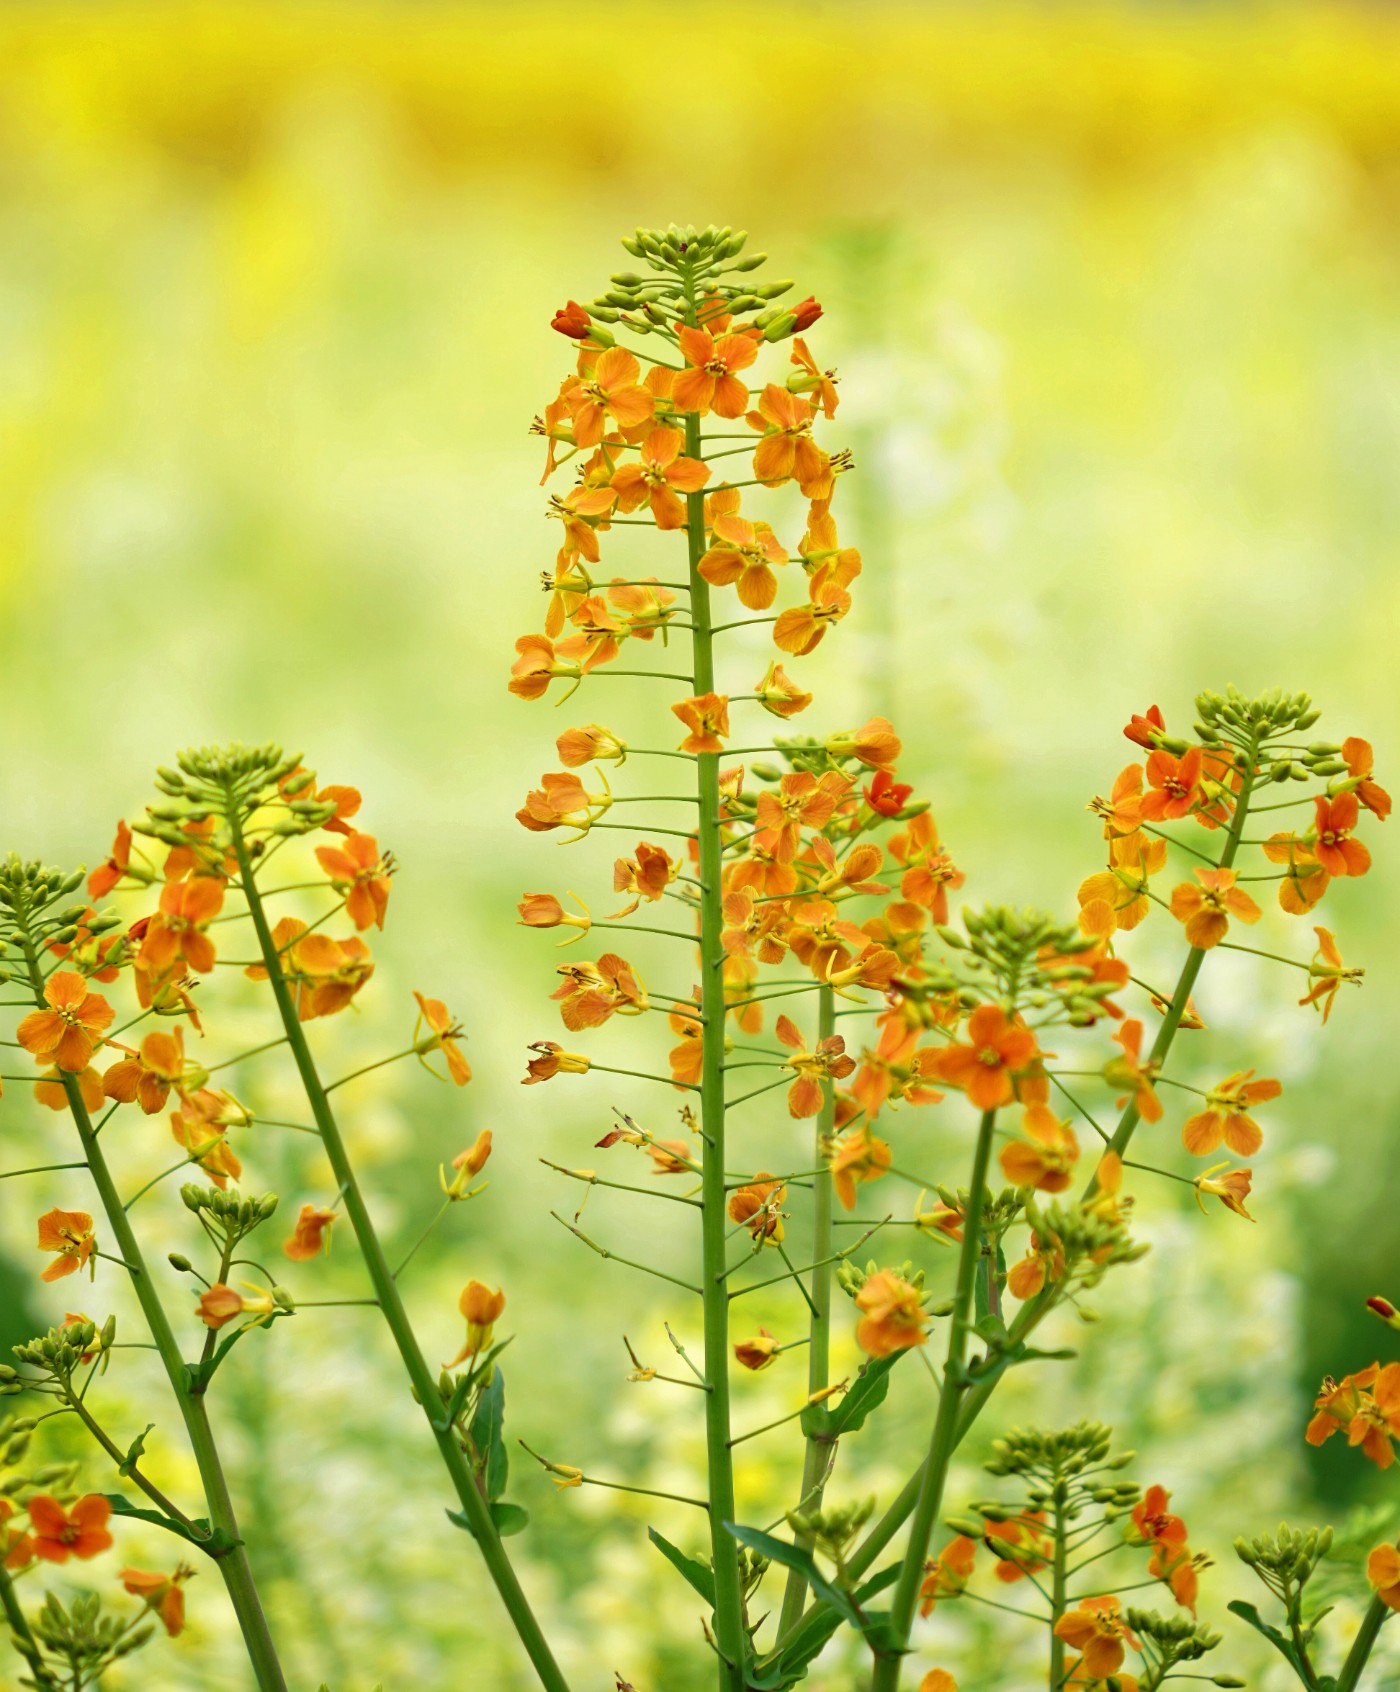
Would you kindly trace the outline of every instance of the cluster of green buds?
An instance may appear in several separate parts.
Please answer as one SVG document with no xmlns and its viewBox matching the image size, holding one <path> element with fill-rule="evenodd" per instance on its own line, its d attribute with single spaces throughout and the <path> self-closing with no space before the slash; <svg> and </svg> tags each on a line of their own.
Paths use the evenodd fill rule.
<svg viewBox="0 0 1400 1692">
<path fill-rule="evenodd" d="M 242 1240 L 271 1218 L 278 1206 L 278 1195 L 270 1192 L 256 1198 L 243 1196 L 237 1189 L 221 1190 L 215 1187 L 188 1183 L 181 1187 L 180 1196 L 187 1209 L 197 1216 L 205 1230 L 220 1248 L 231 1252 Z M 188 1273 L 188 1260 L 171 1255 L 172 1265 Z"/>
<path fill-rule="evenodd" d="M 334 802 L 317 800 L 311 791 L 315 776 L 299 771 L 301 753 L 287 755 L 274 743 L 254 748 L 236 744 L 226 747 L 205 747 L 178 753 L 176 768 L 162 767 L 157 770 L 156 789 L 166 796 L 166 802 L 150 806 L 145 819 L 133 825 L 135 831 L 176 847 L 191 844 L 187 826 L 202 824 L 210 818 L 247 817 L 265 805 L 278 804 L 286 813 L 268 826 L 269 834 L 303 834 L 322 826 L 335 812 Z"/>
<path fill-rule="evenodd" d="M 979 909 L 963 908 L 963 932 L 948 925 L 938 925 L 937 932 L 946 946 L 962 955 L 965 966 L 983 979 L 989 972 L 997 984 L 995 995 L 1019 1006 L 1041 1007 L 1062 1002 L 1072 1015 L 1091 1022 L 1101 1013 L 1098 1002 L 1112 988 L 1086 985 L 1090 971 L 1075 972 L 1072 957 L 1093 948 L 1097 941 L 1081 933 L 1078 927 L 1032 907 L 1019 910 L 1004 906 L 990 906 Z M 1042 954 L 1056 960 L 1042 966 Z"/>
<path fill-rule="evenodd" d="M 1138 1261 L 1150 1251 L 1150 1243 L 1134 1241 L 1122 1216 L 1095 1203 L 1066 1203 L 1057 1199 L 1043 1205 L 1028 1197 L 1025 1207 L 1027 1219 L 1043 1247 L 1056 1247 L 1063 1258 L 1064 1272 L 1056 1285 L 1062 1295 L 1072 1291 L 1096 1287 L 1111 1268 Z"/>
<path fill-rule="evenodd" d="M 883 1265 L 870 1258 L 863 1267 L 852 1260 L 842 1258 L 835 1267 L 835 1277 L 839 1285 L 853 1300 L 869 1279 L 886 1269 L 910 1284 L 917 1291 L 922 1291 L 925 1273 L 923 1268 L 915 1266 L 910 1259 L 898 1265 Z M 952 1300 L 929 1311 L 934 1315 L 947 1315 L 952 1309 Z"/>
<path fill-rule="evenodd" d="M 1112 1430 L 1106 1424 L 1085 1420 L 1061 1431 L 1015 1428 L 993 1443 L 991 1458 L 984 1465 L 988 1473 L 1001 1477 L 1019 1477 L 1028 1483 L 1024 1499 L 1013 1506 L 999 1500 L 975 1502 L 969 1507 L 990 1524 L 1014 1521 L 1027 1512 L 1052 1507 L 1071 1518 L 1092 1505 L 1100 1510 L 1104 1521 L 1112 1521 L 1137 1502 L 1142 1493 L 1137 1483 L 1106 1478 L 1130 1465 L 1137 1455 L 1132 1451 L 1111 1455 Z"/>
<path fill-rule="evenodd" d="M 54 1381 L 62 1388 L 66 1388 L 76 1370 L 100 1357 L 104 1367 L 115 1340 L 116 1318 L 113 1313 L 100 1328 L 91 1320 L 84 1318 L 58 1325 L 44 1334 L 12 1348 L 18 1361 L 38 1371 L 41 1379 Z M 31 1389 L 37 1384 L 33 1379 L 22 1380 L 23 1388 Z"/>
<path fill-rule="evenodd" d="M 1224 694 L 1211 690 L 1203 691 L 1195 700 L 1197 719 L 1192 727 L 1203 744 L 1216 747 L 1231 742 L 1239 746 L 1260 746 L 1285 734 L 1306 731 L 1318 720 L 1320 713 L 1306 693 L 1286 693 L 1278 688 L 1249 699 L 1231 684 Z M 1164 735 L 1157 742 L 1165 749 L 1179 754 L 1187 749 L 1187 744 Z"/>
<path fill-rule="evenodd" d="M 96 1684 L 115 1663 L 144 1647 L 156 1631 L 153 1624 L 143 1624 L 133 1629 L 127 1620 L 103 1614 L 101 1597 L 93 1592 L 76 1597 L 66 1608 L 53 1592 L 47 1592 L 43 1606 L 30 1620 L 34 1637 L 54 1668 L 61 1670 L 64 1686 L 78 1690 Z"/>
<path fill-rule="evenodd" d="M 757 1551 L 741 1545 L 737 1552 L 741 1593 L 746 1602 L 757 1590 L 771 1565 L 769 1559 Z"/>
<path fill-rule="evenodd" d="M 982 1225 L 984 1233 L 994 1242 L 1015 1222 L 1025 1208 L 1024 1190 L 1007 1185 L 995 1194 L 984 1192 L 982 1211 Z M 933 1189 L 942 1204 L 948 1209 L 964 1215 L 969 1205 L 971 1189 L 964 1187 L 953 1188 L 940 1182 Z M 931 1231 L 934 1225 L 928 1222 L 927 1213 L 916 1213 L 915 1221 Z"/>
<path fill-rule="evenodd" d="M 1221 1635 L 1193 1618 L 1179 1615 L 1164 1616 L 1157 1612 L 1130 1606 L 1125 1610 L 1125 1620 L 1134 1633 L 1150 1643 L 1157 1659 L 1152 1676 L 1152 1685 L 1160 1684 L 1175 1664 L 1199 1660 L 1221 1644 Z M 1248 1683 L 1235 1675 L 1223 1674 L 1211 1678 L 1209 1683 L 1220 1687 L 1241 1688 Z"/>
<path fill-rule="evenodd" d="M 794 1510 L 787 1513 L 786 1519 L 796 1533 L 807 1538 L 839 1565 L 842 1561 L 847 1548 L 873 1514 L 877 1503 L 876 1496 L 871 1496 L 846 1505 Z"/>
<path fill-rule="evenodd" d="M 13 956 L 15 939 L 22 937 L 37 951 L 53 944 L 68 945 L 77 939 L 81 929 L 94 936 L 119 926 L 121 918 L 110 912 L 91 914 L 82 901 L 57 907 L 83 884 L 83 870 L 65 871 L 33 860 L 26 862 L 13 853 L 0 862 L 0 982 L 11 979 L 14 964 L 1 961 Z"/>
<path fill-rule="evenodd" d="M 652 325 L 670 325 L 683 318 L 687 302 L 697 295 L 720 297 L 730 313 L 757 314 L 752 320 L 771 341 L 792 333 L 797 315 L 771 304 L 794 286 L 790 279 L 753 285 L 726 279 L 753 273 L 767 261 L 764 253 L 740 256 L 747 241 L 747 232 L 710 226 L 702 230 L 671 225 L 664 231 L 638 229 L 632 238 L 624 238 L 622 246 L 655 274 L 649 278 L 635 272 L 620 272 L 610 277 L 610 287 L 590 307 L 593 316 L 604 322 L 624 321 L 635 333 L 648 333 Z M 595 331 L 591 338 L 607 345 Z"/>
<path fill-rule="evenodd" d="M 1291 1593 L 1298 1596 L 1331 1549 L 1334 1536 L 1330 1526 L 1305 1530 L 1293 1529 L 1283 1522 L 1275 1533 L 1262 1532 L 1251 1539 L 1238 1538 L 1233 1542 L 1236 1554 L 1274 1594 L 1287 1604 Z"/>
</svg>

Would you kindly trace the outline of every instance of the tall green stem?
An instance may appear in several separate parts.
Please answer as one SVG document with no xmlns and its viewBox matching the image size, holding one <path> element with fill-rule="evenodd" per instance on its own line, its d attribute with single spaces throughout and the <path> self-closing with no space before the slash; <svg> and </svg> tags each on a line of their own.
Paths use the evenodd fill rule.
<svg viewBox="0 0 1400 1692">
<path fill-rule="evenodd" d="M 910 1535 L 893 1596 L 888 1624 L 889 1644 L 877 1655 L 870 1692 L 896 1692 L 915 1614 L 929 1542 L 941 1504 L 952 1455 L 958 1443 L 960 1407 L 968 1386 L 964 1373 L 968 1334 L 971 1328 L 975 1283 L 982 1249 L 981 1226 L 997 1111 L 988 1109 L 981 1117 L 973 1162 L 953 1310 L 939 1404 L 911 1522 Z"/>
<path fill-rule="evenodd" d="M 65 1074 L 63 1082 L 71 1115 L 101 1206 L 179 1407 L 202 1482 L 211 1525 L 234 1542 L 230 1550 L 211 1553 L 219 1569 L 235 1611 L 261 1692 L 286 1692 L 286 1682 L 248 1560 L 202 1394 L 192 1388 L 182 1352 L 141 1251 L 75 1077 Z M 26 938 L 23 945 L 36 1004 L 43 1007 L 44 974 L 32 943 Z"/>
<path fill-rule="evenodd" d="M 1053 1630 L 1066 1609 L 1067 1579 L 1067 1523 L 1065 1511 L 1066 1483 L 1062 1475 L 1057 1474 L 1055 1486 L 1053 1532 L 1054 1536 L 1051 1595 L 1049 1692 L 1060 1692 L 1065 1677 L 1065 1641 Z"/>
<path fill-rule="evenodd" d="M 1361 1674 L 1370 1655 L 1382 1626 L 1393 1612 L 1383 1602 L 1378 1594 L 1372 1600 L 1363 1618 L 1361 1627 L 1344 1663 L 1337 1681 L 1337 1692 L 1353 1692 L 1359 1684 Z"/>
<path fill-rule="evenodd" d="M 502 1544 L 485 1497 L 452 1428 L 440 1425 L 442 1407 L 437 1378 L 419 1345 L 365 1201 L 295 1007 L 254 875 L 254 868 L 234 800 L 229 817 L 241 883 L 287 1039 L 381 1311 L 393 1337 L 416 1396 L 430 1424 L 443 1461 L 492 1578 L 543 1686 L 550 1692 L 568 1692 L 567 1685 L 545 1639 Z"/>
<path fill-rule="evenodd" d="M 700 1088 L 700 1124 L 704 1147 L 702 1167 L 702 1266 L 707 1482 L 721 1692 L 742 1692 L 747 1644 L 736 1542 L 725 1526 L 736 1518 L 731 1446 L 729 1300 L 726 1282 L 725 1104 L 723 1063 L 726 1008 L 724 998 L 722 930 L 722 871 L 718 753 L 697 756 L 699 891 L 701 964 L 702 1064 Z M 697 568 L 705 549 L 704 494 L 687 495 L 687 534 L 692 630 L 693 682 L 697 695 L 714 690 L 714 670 L 709 585 Z M 700 458 L 702 441 L 699 416 L 692 413 L 685 418 L 686 454 Z"/>
<path fill-rule="evenodd" d="M 823 1104 L 817 1120 L 812 1167 L 820 1172 L 813 1178 L 813 1270 L 808 1288 L 810 1303 L 808 1392 L 814 1395 L 828 1386 L 833 1262 L 832 1183 L 826 1164 L 826 1144 L 834 1128 L 835 1088 L 829 1077 L 823 1084 Z M 799 1508 L 819 1509 L 832 1450 L 831 1441 L 811 1435 L 806 1438 Z M 779 1637 L 801 1618 L 808 1585 L 800 1569 L 789 1570 L 779 1622 Z M 818 1011 L 818 1042 L 835 1034 L 835 994 L 829 986 L 820 988 Z M 811 1535 L 798 1535 L 798 1543 L 810 1547 Z"/>
</svg>

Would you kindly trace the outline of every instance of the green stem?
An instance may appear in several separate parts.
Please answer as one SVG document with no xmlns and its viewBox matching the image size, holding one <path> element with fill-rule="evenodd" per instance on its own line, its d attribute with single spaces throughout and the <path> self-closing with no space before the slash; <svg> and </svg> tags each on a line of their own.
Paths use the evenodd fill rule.
<svg viewBox="0 0 1400 1692">
<path fill-rule="evenodd" d="M 39 1648 L 15 1591 L 11 1575 L 0 1561 L 0 1604 L 10 1628 L 15 1649 L 29 1664 L 38 1692 L 59 1692 L 58 1684 L 43 1661 Z"/>
<path fill-rule="evenodd" d="M 715 1621 L 719 1692 L 743 1692 L 747 1647 L 736 1541 L 726 1527 L 736 1516 L 731 1444 L 729 1302 L 725 1281 L 726 1233 L 724 1043 L 726 1011 L 722 973 L 722 871 L 718 753 L 697 756 L 699 896 L 703 1028 L 700 1115 L 705 1147 L 702 1169 L 702 1277 L 704 1352 L 707 1488 L 715 1598 Z M 709 584 L 697 569 L 705 550 L 704 494 L 687 495 L 687 538 L 691 603 L 694 685 L 697 695 L 714 690 Z M 700 458 L 702 442 L 699 416 L 691 413 L 685 419 L 686 455 Z"/>
<path fill-rule="evenodd" d="M 1065 1643 L 1053 1629 L 1066 1610 L 1067 1577 L 1067 1557 L 1066 1522 L 1064 1512 L 1064 1480 L 1057 1477 L 1055 1495 L 1054 1518 L 1054 1547 L 1052 1571 L 1050 1634 L 1049 1692 L 1060 1692 L 1065 1677 Z"/>
<path fill-rule="evenodd" d="M 286 1692 L 286 1682 L 251 1570 L 202 1396 L 191 1388 L 187 1366 L 100 1145 L 76 1078 L 67 1074 L 62 1078 L 71 1116 L 103 1210 L 182 1415 L 203 1486 L 210 1524 L 234 1542 L 230 1550 L 213 1553 L 238 1619 L 260 1692 Z M 36 1004 L 42 1006 L 44 975 L 31 941 L 26 936 L 23 943 Z"/>
<path fill-rule="evenodd" d="M 824 1144 L 834 1129 L 835 1089 L 829 1078 L 823 1082 L 823 1104 L 816 1123 L 813 1165 L 818 1171 L 813 1184 L 813 1264 L 809 1289 L 809 1396 L 828 1386 L 833 1258 L 832 1182 L 824 1158 Z M 800 1496 L 802 1510 L 818 1510 L 821 1506 L 826 1473 L 832 1454 L 831 1441 L 811 1435 L 806 1438 Z M 780 1637 L 801 1618 L 808 1584 L 801 1571 L 793 1567 L 788 1574 L 779 1621 Z M 835 995 L 830 987 L 821 988 L 818 1009 L 818 1042 L 835 1034 Z M 812 1535 L 799 1535 L 796 1543 L 810 1549 Z"/>
<path fill-rule="evenodd" d="M 995 1109 L 983 1112 L 978 1130 L 959 1263 L 958 1277 L 940 1399 L 911 1522 L 910 1535 L 892 1600 L 888 1626 L 890 1643 L 877 1654 L 870 1692 L 896 1692 L 915 1614 L 929 1542 L 941 1504 L 949 1466 L 959 1438 L 959 1412 L 967 1386 L 964 1368 L 976 1278 L 982 1250 L 981 1220 L 997 1115 Z"/>
<path fill-rule="evenodd" d="M 1359 1632 L 1344 1663 L 1337 1681 L 1337 1692 L 1353 1692 L 1359 1683 L 1361 1673 L 1371 1653 L 1382 1625 L 1392 1613 L 1377 1594 L 1372 1600 L 1366 1612 Z"/>
<path fill-rule="evenodd" d="M 486 1500 L 452 1429 L 438 1426 L 434 1416 L 441 1404 L 438 1382 L 419 1345 L 352 1166 L 333 1111 L 300 1022 L 253 874 L 253 867 L 237 810 L 231 806 L 229 818 L 233 845 L 258 942 L 288 1042 L 375 1293 L 421 1407 L 430 1424 L 442 1458 L 486 1565 L 542 1685 L 552 1692 L 568 1692 L 567 1685 L 540 1628 L 501 1541 Z"/>
</svg>

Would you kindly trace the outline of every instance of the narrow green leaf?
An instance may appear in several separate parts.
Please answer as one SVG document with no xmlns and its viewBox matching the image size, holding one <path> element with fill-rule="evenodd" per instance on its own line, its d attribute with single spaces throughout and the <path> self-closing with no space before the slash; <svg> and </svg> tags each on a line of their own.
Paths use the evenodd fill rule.
<svg viewBox="0 0 1400 1692">
<path fill-rule="evenodd" d="M 648 1526 L 648 1535 L 651 1541 L 696 1592 L 713 1608 L 716 1602 L 712 1568 L 704 1563 L 682 1552 L 653 1528 Z"/>
<path fill-rule="evenodd" d="M 827 1602 L 852 1626 L 860 1630 L 861 1622 L 847 1595 L 833 1584 L 822 1574 L 810 1552 L 792 1543 L 778 1539 L 760 1530 L 725 1522 L 726 1529 L 741 1543 L 772 1561 L 803 1572 L 814 1595 Z"/>
<path fill-rule="evenodd" d="M 139 1519 L 166 1529 L 209 1555 L 231 1551 L 243 1542 L 220 1529 L 210 1532 L 207 1520 L 201 1518 L 194 1521 L 193 1526 L 196 1532 L 192 1532 L 181 1522 L 161 1511 L 144 1509 L 132 1505 L 123 1494 L 103 1494 L 113 1514 L 124 1517 Z"/>
</svg>

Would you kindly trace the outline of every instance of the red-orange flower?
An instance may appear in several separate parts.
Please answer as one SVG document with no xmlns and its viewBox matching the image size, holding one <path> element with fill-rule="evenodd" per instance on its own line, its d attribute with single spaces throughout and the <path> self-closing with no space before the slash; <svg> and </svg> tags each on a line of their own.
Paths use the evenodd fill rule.
<svg viewBox="0 0 1400 1692">
<path fill-rule="evenodd" d="M 1283 1085 L 1276 1079 L 1251 1080 L 1254 1070 L 1233 1073 L 1207 1094 L 1205 1108 L 1188 1119 L 1183 1128 L 1183 1142 L 1187 1150 L 1197 1156 L 1210 1154 L 1223 1142 L 1238 1155 L 1253 1155 L 1263 1142 L 1263 1131 L 1248 1113 L 1250 1106 L 1279 1097 Z"/>
<path fill-rule="evenodd" d="M 101 1032 L 113 1022 L 116 1013 L 103 996 L 90 992 L 85 978 L 76 972 L 63 970 L 53 974 L 43 988 L 47 1009 L 37 1009 L 22 1019 L 16 1031 L 18 1042 L 41 1063 L 53 1064 L 60 1070 L 70 1073 L 85 1071 L 96 1048 L 103 1043 Z"/>
<path fill-rule="evenodd" d="M 1263 912 L 1251 896 L 1235 885 L 1235 872 L 1228 868 L 1197 868 L 1195 873 L 1201 885 L 1197 888 L 1183 882 L 1173 890 L 1170 905 L 1172 915 L 1184 925 L 1187 940 L 1194 948 L 1209 949 L 1218 944 L 1228 931 L 1231 916 L 1249 925 L 1258 921 Z"/>
<path fill-rule="evenodd" d="M 133 837 L 131 828 L 125 820 L 119 820 L 113 845 L 108 859 L 93 870 L 87 878 L 87 890 L 90 898 L 96 900 L 103 897 L 119 884 L 129 869 Z"/>
<path fill-rule="evenodd" d="M 1164 715 L 1156 704 L 1150 706 L 1146 714 L 1134 713 L 1122 732 L 1126 737 L 1150 751 L 1156 747 L 1165 731 Z"/>
<path fill-rule="evenodd" d="M 872 782 L 863 789 L 864 796 L 872 811 L 883 817 L 896 817 L 908 802 L 913 792 L 912 784 L 897 783 L 888 769 L 882 768 L 876 771 Z"/>
<path fill-rule="evenodd" d="M 150 975 L 162 975 L 181 958 L 189 968 L 200 974 L 211 972 L 215 962 L 215 948 L 206 931 L 209 924 L 220 912 L 224 899 L 223 879 L 206 876 L 194 876 L 189 879 L 167 883 L 162 890 L 157 914 L 150 921 L 139 957 L 139 967 Z"/>
<path fill-rule="evenodd" d="M 55 1207 L 38 1218 L 38 1250 L 57 1254 L 55 1261 L 42 1271 L 40 1278 L 46 1282 L 51 1282 L 79 1271 L 87 1266 L 96 1248 L 91 1214 L 83 1212 L 69 1212 Z"/>
<path fill-rule="evenodd" d="M 1374 763 L 1373 750 L 1369 742 L 1358 737 L 1349 737 L 1342 743 L 1341 755 L 1348 766 L 1351 777 L 1356 784 L 1353 790 L 1359 803 L 1383 821 L 1389 816 L 1392 806 L 1390 794 L 1372 779 Z"/>
<path fill-rule="evenodd" d="M 119 1577 L 128 1593 L 143 1600 L 160 1619 L 169 1637 L 176 1637 L 183 1631 L 185 1623 L 185 1603 L 183 1586 L 195 1573 L 189 1565 L 181 1563 L 169 1574 L 128 1567 L 122 1570 Z"/>
<path fill-rule="evenodd" d="M 844 1209 L 852 1210 L 856 1202 L 856 1186 L 880 1178 L 891 1167 L 892 1155 L 888 1143 L 871 1133 L 866 1125 L 860 1125 L 842 1136 L 833 1150 L 829 1165 L 834 1192 Z"/>
<path fill-rule="evenodd" d="M 618 509 L 628 514 L 647 502 L 659 528 L 665 530 L 680 529 L 686 522 L 686 508 L 680 496 L 699 492 L 709 479 L 710 469 L 701 461 L 680 455 L 685 435 L 678 429 L 660 427 L 651 432 L 641 446 L 639 459 L 622 464 L 612 475 L 610 485 L 617 495 Z"/>
<path fill-rule="evenodd" d="M 754 364 L 758 349 L 755 340 L 747 334 L 723 335 L 717 339 L 708 330 L 686 326 L 677 331 L 680 349 L 687 362 L 687 368 L 675 377 L 670 394 L 676 410 L 707 415 L 712 411 L 720 417 L 732 419 L 742 416 L 748 401 L 748 389 L 736 373 Z"/>
<path fill-rule="evenodd" d="M 51 1495 L 37 1493 L 28 1500 L 26 1507 L 29 1518 L 32 1554 L 42 1561 L 64 1563 L 71 1556 L 85 1561 L 110 1548 L 114 1542 L 107 1526 L 112 1509 L 106 1498 L 96 1494 L 82 1496 L 67 1510 Z"/>
<path fill-rule="evenodd" d="M 302 1204 L 293 1234 L 283 1245 L 285 1256 L 295 1261 L 308 1261 L 323 1251 L 329 1252 L 330 1244 L 329 1230 L 336 1218 L 335 1210 L 319 1208 L 310 1204 Z"/>
<path fill-rule="evenodd" d="M 579 340 L 588 339 L 592 326 L 592 319 L 589 313 L 575 301 L 570 298 L 565 307 L 557 309 L 549 325 L 552 329 L 570 338 Z"/>
<path fill-rule="evenodd" d="M 1168 1511 L 1170 1495 L 1161 1485 L 1151 1485 L 1131 1513 L 1132 1536 L 1140 1545 L 1149 1545 L 1154 1549 L 1148 1565 L 1149 1573 L 1167 1583 L 1178 1603 L 1194 1611 L 1199 1586 L 1197 1570 L 1187 1544 L 1187 1528 L 1181 1517 Z"/>
<path fill-rule="evenodd" d="M 1328 874 L 1334 876 L 1361 876 L 1371 867 L 1370 850 L 1351 836 L 1359 815 L 1357 795 L 1351 792 L 1339 794 L 1330 800 L 1320 795 L 1315 798 L 1315 842 L 1312 849 L 1317 861 Z"/>
<path fill-rule="evenodd" d="M 1153 822 L 1184 818 L 1205 798 L 1201 783 L 1203 753 L 1199 747 L 1192 747 L 1179 758 L 1161 749 L 1151 751 L 1146 762 L 1147 789 L 1139 802 L 1142 818 Z"/>
<path fill-rule="evenodd" d="M 954 1043 L 932 1054 L 924 1069 L 934 1078 L 964 1090 L 970 1102 L 980 1110 L 993 1110 L 1010 1103 L 1014 1095 L 1012 1075 L 1028 1066 L 1038 1050 L 1033 1032 L 1010 1019 L 998 1004 L 982 1004 L 971 1015 L 966 1026 L 967 1044 Z"/>
</svg>

